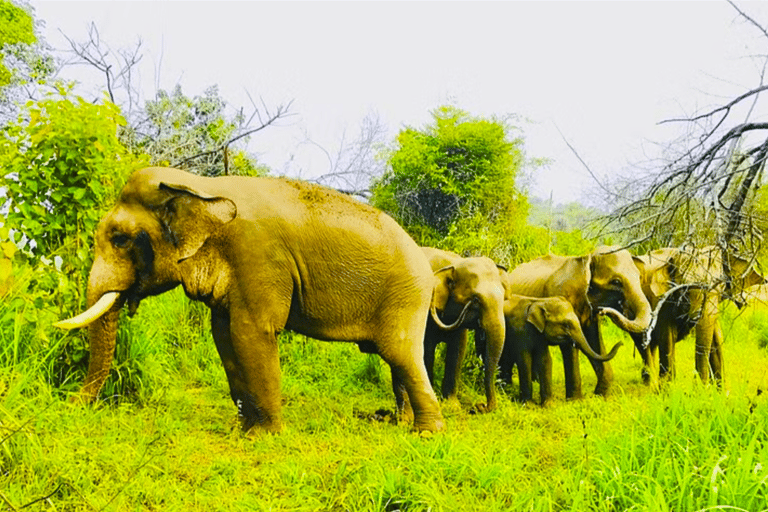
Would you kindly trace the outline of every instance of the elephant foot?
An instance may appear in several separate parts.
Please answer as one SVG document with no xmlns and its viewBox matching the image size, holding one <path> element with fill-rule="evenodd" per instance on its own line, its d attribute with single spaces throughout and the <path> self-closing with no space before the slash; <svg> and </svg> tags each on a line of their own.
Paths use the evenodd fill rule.
<svg viewBox="0 0 768 512">
<path fill-rule="evenodd" d="M 412 431 L 417 432 L 439 432 L 445 430 L 445 424 L 443 418 L 438 418 L 434 419 L 423 419 L 414 422 L 413 426 Z"/>
<path fill-rule="evenodd" d="M 273 434 L 278 433 L 282 430 L 282 421 L 257 422 L 248 420 L 242 417 L 240 419 L 241 429 L 246 437 L 249 439 L 254 439 L 260 437 L 262 434 L 267 433 Z"/>
<path fill-rule="evenodd" d="M 604 382 L 598 382 L 595 388 L 594 393 L 596 395 L 606 397 L 610 396 L 611 392 L 611 384 Z"/>
<path fill-rule="evenodd" d="M 490 412 L 495 409 L 495 405 L 489 405 L 482 403 L 477 403 L 470 409 L 469 414 L 485 414 Z"/>
</svg>

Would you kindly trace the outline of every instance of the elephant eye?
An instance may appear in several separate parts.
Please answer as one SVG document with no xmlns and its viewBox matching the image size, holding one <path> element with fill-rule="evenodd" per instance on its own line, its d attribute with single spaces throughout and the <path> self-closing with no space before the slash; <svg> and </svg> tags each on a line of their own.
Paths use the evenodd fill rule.
<svg viewBox="0 0 768 512">
<path fill-rule="evenodd" d="M 621 288 L 623 285 L 622 281 L 620 279 L 616 278 L 612 280 L 611 280 L 610 284 L 617 287 Z"/>
<path fill-rule="evenodd" d="M 111 239 L 112 245 L 118 248 L 123 248 L 127 247 L 130 241 L 130 237 L 125 234 L 119 233 L 114 235 Z"/>
</svg>

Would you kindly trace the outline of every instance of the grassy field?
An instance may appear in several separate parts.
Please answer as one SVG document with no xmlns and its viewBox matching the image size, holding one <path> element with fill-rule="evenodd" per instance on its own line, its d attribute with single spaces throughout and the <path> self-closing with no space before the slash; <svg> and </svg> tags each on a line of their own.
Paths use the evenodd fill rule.
<svg viewBox="0 0 768 512">
<path fill-rule="evenodd" d="M 561 366 L 556 366 L 555 403 L 546 409 L 513 403 L 514 387 L 502 391 L 500 409 L 488 415 L 469 415 L 470 405 L 482 400 L 480 374 L 475 361 L 468 361 L 461 402 L 442 404 L 448 430 L 434 435 L 414 435 L 407 425 L 394 425 L 371 418 L 374 410 L 393 407 L 388 368 L 375 356 L 362 355 L 353 344 L 323 343 L 287 334 L 281 344 L 285 430 L 279 435 L 241 435 L 222 370 L 209 332 L 206 308 L 190 304 L 178 290 L 144 302 L 135 318 L 122 324 L 119 341 L 126 362 L 115 370 L 124 380 L 134 382 L 127 398 L 110 396 L 96 407 L 68 404 L 65 391 L 78 387 L 72 380 L 52 387 L 50 375 L 64 363 L 46 357 L 60 343 L 78 343 L 76 335 L 62 336 L 44 327 L 28 328 L 5 311 L 0 329 L 0 510 L 160 510 L 164 511 L 217 510 L 481 510 L 485 511 L 620 510 L 768 510 L 768 403 L 768 310 L 752 307 L 737 315 L 734 307 L 724 313 L 726 380 L 724 389 L 701 386 L 693 374 L 693 340 L 678 344 L 679 379 L 653 395 L 640 382 L 641 359 L 633 352 L 629 338 L 606 325 L 607 342 L 620 338 L 626 342 L 614 361 L 616 391 L 607 399 L 591 396 L 575 402 L 565 402 Z M 594 386 L 594 373 L 583 357 L 582 372 L 587 392 Z"/>
</svg>

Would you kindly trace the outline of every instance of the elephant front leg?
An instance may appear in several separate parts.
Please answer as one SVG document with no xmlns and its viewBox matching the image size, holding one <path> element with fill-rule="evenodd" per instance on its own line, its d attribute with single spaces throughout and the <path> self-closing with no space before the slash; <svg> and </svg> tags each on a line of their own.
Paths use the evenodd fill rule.
<svg viewBox="0 0 768 512">
<path fill-rule="evenodd" d="M 212 308 L 211 313 L 212 335 L 226 374 L 230 389 L 230 395 L 238 410 L 238 415 L 242 420 L 243 416 L 242 408 L 247 395 L 247 390 L 246 385 L 239 372 L 237 360 L 233 349 L 230 331 L 230 323 L 229 312 L 225 310 Z"/>
<path fill-rule="evenodd" d="M 722 351 L 723 347 L 723 335 L 721 326 L 719 320 L 715 320 L 715 324 L 713 332 L 713 339 L 710 353 L 709 362 L 713 377 L 718 385 L 722 385 L 722 381 L 724 376 L 724 364 Z"/>
<path fill-rule="evenodd" d="M 256 426 L 264 430 L 274 432 L 282 429 L 280 386 L 281 375 L 277 342 L 277 331 L 273 322 L 264 317 L 253 316 L 243 312 L 231 313 L 230 330 L 231 348 L 233 359 L 233 373 L 238 384 L 239 408 L 243 418 L 242 425 L 243 430 L 247 431 Z M 240 392 L 240 387 L 245 388 Z"/>
<path fill-rule="evenodd" d="M 705 296 L 701 312 L 701 316 L 696 324 L 695 330 L 696 340 L 696 369 L 703 383 L 708 383 L 710 375 L 710 353 L 712 346 L 715 331 L 715 327 L 718 322 L 718 306 L 715 293 L 709 292 Z"/>
<path fill-rule="evenodd" d="M 643 367 L 641 371 L 641 376 L 643 383 L 653 390 L 658 390 L 659 386 L 658 345 L 658 332 L 656 328 L 651 333 L 651 338 L 646 347 L 645 342 L 646 333 L 629 333 L 634 342 L 636 348 L 640 354 L 643 361 Z"/>
<path fill-rule="evenodd" d="M 426 329 L 424 341 L 424 362 L 430 383 L 434 388 L 434 369 L 435 355 L 438 342 L 443 333 L 439 331 L 435 325 L 430 321 Z"/>
<path fill-rule="evenodd" d="M 610 363 L 589 359 L 597 378 L 597 382 L 594 392 L 597 395 L 607 396 L 609 394 L 613 379 L 613 371 Z M 594 318 L 584 331 L 585 336 L 592 349 L 597 353 L 602 355 L 606 353 L 599 324 L 599 319 Z"/>
<path fill-rule="evenodd" d="M 517 353 L 516 362 L 518 367 L 519 389 L 519 400 L 524 403 L 532 401 L 532 380 L 533 382 L 532 374 L 533 360 L 531 352 L 527 350 L 521 350 Z"/>
<path fill-rule="evenodd" d="M 583 398 L 582 390 L 580 370 L 578 359 L 578 352 L 571 344 L 560 345 L 563 360 L 565 381 L 566 395 L 566 400 L 579 399 Z"/>
<path fill-rule="evenodd" d="M 676 374 L 675 355 L 675 350 L 678 339 L 678 331 L 676 325 L 672 322 L 660 323 L 654 333 L 656 336 L 656 343 L 658 347 L 659 375 L 662 378 L 674 379 Z"/>
<path fill-rule="evenodd" d="M 540 393 L 541 405 L 545 406 L 551 403 L 552 393 L 552 359 L 547 346 L 535 353 L 533 362 L 537 370 L 539 377 Z"/>
<path fill-rule="evenodd" d="M 444 376 L 442 384 L 442 394 L 444 399 L 457 399 L 458 391 L 461 379 L 461 371 L 467 345 L 468 329 L 461 329 L 458 331 L 448 333 L 447 340 L 445 364 Z"/>
</svg>

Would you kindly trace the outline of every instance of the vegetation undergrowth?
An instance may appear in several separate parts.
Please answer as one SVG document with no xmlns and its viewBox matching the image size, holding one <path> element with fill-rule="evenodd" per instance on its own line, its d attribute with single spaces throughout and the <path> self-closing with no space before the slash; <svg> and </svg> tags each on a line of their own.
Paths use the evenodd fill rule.
<svg viewBox="0 0 768 512">
<path fill-rule="evenodd" d="M 175 291 L 145 301 L 134 318 L 122 324 L 118 350 L 121 359 L 99 404 L 85 407 L 65 400 L 82 376 L 70 376 L 61 387 L 52 385 L 43 350 L 14 356 L 14 338 L 3 331 L 0 371 L 0 501 L 10 510 L 33 504 L 43 509 L 66 510 L 696 510 L 729 507 L 736 510 L 765 510 L 768 502 L 768 410 L 764 391 L 768 386 L 768 354 L 765 349 L 766 311 L 758 307 L 725 310 L 727 380 L 724 388 L 701 385 L 693 373 L 693 343 L 689 338 L 678 345 L 678 377 L 655 395 L 640 381 L 640 360 L 621 332 L 606 323 L 604 331 L 609 344 L 620 338 L 626 343 L 614 361 L 615 390 L 608 400 L 591 395 L 595 375 L 582 357 L 585 399 L 566 403 L 562 374 L 555 355 L 555 404 L 546 408 L 515 403 L 516 385 L 503 387 L 498 411 L 485 415 L 470 414 L 471 406 L 484 397 L 474 358 L 468 357 L 460 403 L 443 402 L 447 431 L 421 436 L 375 412 L 393 407 L 389 369 L 378 357 L 360 353 L 353 343 L 323 343 L 286 332 L 280 338 L 285 429 L 280 435 L 242 434 L 210 333 L 207 309 Z M 121 372 L 138 372 L 126 380 L 140 385 L 120 388 Z M 78 335 L 56 338 L 49 332 L 52 343 L 67 343 Z"/>
</svg>

